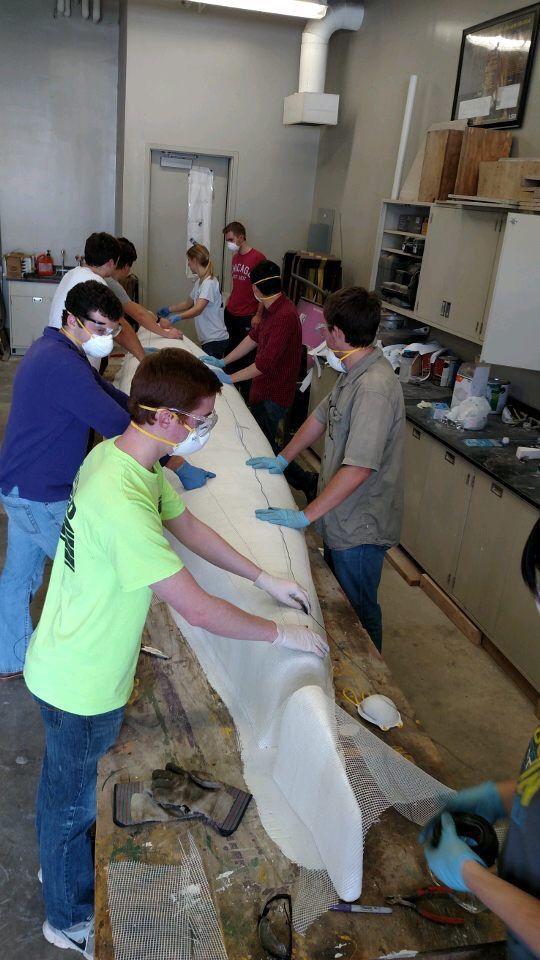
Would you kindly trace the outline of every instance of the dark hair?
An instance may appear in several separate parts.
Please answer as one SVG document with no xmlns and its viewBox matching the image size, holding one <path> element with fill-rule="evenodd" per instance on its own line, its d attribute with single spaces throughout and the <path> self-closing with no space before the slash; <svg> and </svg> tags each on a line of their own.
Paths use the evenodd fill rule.
<svg viewBox="0 0 540 960">
<path fill-rule="evenodd" d="M 324 316 L 330 331 L 335 325 L 343 331 L 346 341 L 353 347 L 369 346 L 373 343 L 380 321 L 381 302 L 376 293 L 367 291 L 364 287 L 350 287 L 340 289 L 329 296 L 324 306 Z"/>
<path fill-rule="evenodd" d="M 132 380 L 129 403 L 129 411 L 135 423 L 153 423 L 155 419 L 155 412 L 141 409 L 140 404 L 156 407 L 177 408 L 190 413 L 202 398 L 215 395 L 221 391 L 221 383 L 217 376 L 201 361 L 185 350 L 174 348 L 165 348 L 144 358 L 139 365 Z"/>
<path fill-rule="evenodd" d="M 62 313 L 62 325 L 66 325 L 68 313 L 72 314 L 82 320 L 89 315 L 89 311 L 97 311 L 106 318 L 114 322 L 118 322 L 123 314 L 123 308 L 119 299 L 109 288 L 106 284 L 95 280 L 89 280 L 75 285 L 67 294 L 64 309 Z"/>
<path fill-rule="evenodd" d="M 275 295 L 281 292 L 282 288 L 280 268 L 276 263 L 268 260 L 264 260 L 255 265 L 251 270 L 251 283 L 256 285 L 262 294 L 267 297 Z"/>
<path fill-rule="evenodd" d="M 533 527 L 525 545 L 522 556 L 521 565 L 521 569 L 523 580 L 535 597 L 540 597 L 540 518 Z"/>
<path fill-rule="evenodd" d="M 223 228 L 223 235 L 226 235 L 229 231 L 233 233 L 237 236 L 243 236 L 245 240 L 247 236 L 245 226 L 241 222 L 237 221 L 232 221 Z"/>
<path fill-rule="evenodd" d="M 135 246 L 131 241 L 124 237 L 118 237 L 117 240 L 120 246 L 120 253 L 116 265 L 118 270 L 128 265 L 131 267 L 137 259 L 137 254 Z"/>
<path fill-rule="evenodd" d="M 84 258 L 87 265 L 99 267 L 111 260 L 117 261 L 120 254 L 120 245 L 117 239 L 113 236 L 105 232 L 94 232 L 86 239 Z"/>
</svg>

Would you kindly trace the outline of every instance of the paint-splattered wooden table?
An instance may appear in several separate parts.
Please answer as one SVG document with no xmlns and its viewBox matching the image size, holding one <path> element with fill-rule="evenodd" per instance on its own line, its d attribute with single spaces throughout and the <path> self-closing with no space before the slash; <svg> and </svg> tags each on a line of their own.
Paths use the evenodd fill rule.
<svg viewBox="0 0 540 960">
<path fill-rule="evenodd" d="M 173 655 L 169 662 L 140 655 L 136 702 L 128 709 L 120 740 L 99 766 L 96 847 L 96 960 L 114 960 L 107 895 L 107 864 L 116 859 L 134 860 L 151 864 L 178 863 L 181 855 L 179 840 L 185 841 L 189 830 L 198 847 L 218 911 L 229 960 L 264 960 L 265 955 L 257 940 L 257 916 L 263 900 L 275 888 L 292 884 L 298 869 L 285 858 L 263 829 L 253 800 L 237 832 L 225 839 L 199 823 L 148 824 L 130 828 L 116 827 L 112 818 L 113 788 L 118 780 L 148 779 L 152 770 L 173 759 L 185 767 L 211 771 L 217 778 L 245 789 L 234 726 L 226 707 L 208 683 L 196 659 L 178 631 L 165 605 L 152 606 L 146 628 L 146 642 Z M 504 957 L 504 928 L 490 912 L 468 916 L 463 927 L 438 926 L 398 906 L 391 915 L 375 916 L 328 913 L 310 927 L 305 937 L 295 937 L 294 960 L 367 960 L 407 950 L 440 958 L 446 955 Z M 396 702 L 404 720 L 404 728 L 384 734 L 384 738 L 432 775 L 444 781 L 444 771 L 435 746 L 416 721 L 411 708 L 357 620 L 349 604 L 320 555 L 314 538 L 310 538 L 310 562 L 328 633 L 335 674 L 336 700 L 352 714 L 355 708 L 341 695 L 344 688 L 384 692 Z M 385 896 L 410 892 L 427 881 L 426 866 L 417 839 L 417 828 L 391 810 L 369 831 L 365 847 L 362 904 L 383 904 Z"/>
</svg>

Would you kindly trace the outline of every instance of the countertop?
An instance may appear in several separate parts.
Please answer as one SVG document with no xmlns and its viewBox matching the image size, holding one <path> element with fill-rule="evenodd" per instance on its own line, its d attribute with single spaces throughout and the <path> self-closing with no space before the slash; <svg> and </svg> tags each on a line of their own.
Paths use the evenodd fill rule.
<svg viewBox="0 0 540 960">
<path fill-rule="evenodd" d="M 523 462 L 517 461 L 516 450 L 518 446 L 535 446 L 540 440 L 540 430 L 527 430 L 502 423 L 500 416 L 490 415 L 486 427 L 480 431 L 459 431 L 453 426 L 446 426 L 433 420 L 431 408 L 417 408 L 420 400 L 450 402 L 452 393 L 431 384 L 421 385 L 403 384 L 407 419 L 457 453 L 476 467 L 484 471 L 496 481 L 540 510 L 540 460 Z M 510 443 L 505 447 L 468 447 L 464 440 L 475 438 L 490 439 L 501 439 L 508 436 Z"/>
<path fill-rule="evenodd" d="M 58 284 L 68 270 L 73 269 L 73 267 L 67 267 L 63 273 L 58 271 L 53 276 L 39 276 L 35 274 L 30 275 L 26 275 L 21 278 L 13 278 L 3 277 L 11 283 L 15 282 L 20 283 L 20 282 L 27 283 L 43 283 Z"/>
</svg>

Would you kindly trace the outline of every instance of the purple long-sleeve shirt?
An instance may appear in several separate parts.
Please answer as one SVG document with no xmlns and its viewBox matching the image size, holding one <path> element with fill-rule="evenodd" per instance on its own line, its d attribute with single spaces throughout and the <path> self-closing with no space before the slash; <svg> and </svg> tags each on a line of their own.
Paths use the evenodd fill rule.
<svg viewBox="0 0 540 960">
<path fill-rule="evenodd" d="M 108 438 L 123 433 L 130 420 L 127 410 L 128 397 L 102 378 L 90 365 L 84 353 L 60 330 L 47 326 L 42 337 L 35 341 L 25 355 L 15 377 L 11 409 L 0 454 L 0 488 L 4 494 L 16 486 L 21 498 L 42 502 L 56 502 L 68 499 L 75 476 L 86 454 L 90 427 Z"/>
</svg>

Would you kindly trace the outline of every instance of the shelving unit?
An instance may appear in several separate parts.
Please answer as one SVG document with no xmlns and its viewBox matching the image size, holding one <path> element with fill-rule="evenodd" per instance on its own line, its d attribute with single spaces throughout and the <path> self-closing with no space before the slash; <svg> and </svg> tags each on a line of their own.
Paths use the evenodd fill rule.
<svg viewBox="0 0 540 960">
<path fill-rule="evenodd" d="M 416 231 L 400 229 L 399 224 L 400 217 L 406 214 L 426 220 L 429 216 L 431 204 L 387 199 L 382 201 L 374 254 L 373 264 L 370 282 L 370 288 L 376 290 L 381 295 L 381 288 L 384 281 L 384 259 L 381 263 L 381 258 L 388 254 L 398 258 L 398 264 L 402 264 L 402 270 L 407 271 L 414 264 L 422 263 L 423 253 L 412 253 L 399 249 L 399 238 L 406 239 L 425 238 L 426 234 L 420 230 Z M 413 309 L 405 306 L 399 306 L 382 298 L 382 308 L 390 312 L 395 313 L 408 319 L 422 323 L 420 318 Z"/>
</svg>

